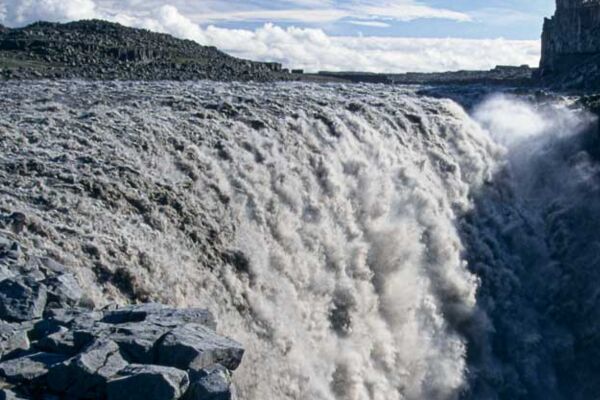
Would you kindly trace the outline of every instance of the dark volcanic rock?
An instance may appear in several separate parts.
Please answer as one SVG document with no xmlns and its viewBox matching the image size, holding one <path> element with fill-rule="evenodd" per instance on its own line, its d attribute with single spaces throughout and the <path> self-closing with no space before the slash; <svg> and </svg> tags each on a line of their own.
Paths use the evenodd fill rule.
<svg viewBox="0 0 600 400">
<path fill-rule="evenodd" d="M 29 350 L 30 346 L 28 331 L 29 326 L 27 323 L 23 324 L 16 324 L 0 321 L 0 357 L 4 357 L 16 351 L 24 351 Z"/>
<path fill-rule="evenodd" d="M 600 87 L 600 0 L 557 0 L 557 7 L 555 15 L 551 18 L 545 20 L 542 38 L 542 57 L 540 65 L 540 75 L 545 83 L 566 88 L 580 88 L 595 89 Z"/>
<path fill-rule="evenodd" d="M 106 341 L 100 340 L 95 342 L 83 351 L 82 353 L 66 362 L 51 368 L 48 378 L 49 387 L 53 390 L 60 393 L 66 393 L 70 398 L 95 397 L 104 397 L 106 382 L 121 370 L 127 366 L 127 362 L 121 357 L 118 345 L 111 341 Z"/>
<path fill-rule="evenodd" d="M 63 268 L 47 268 L 45 263 L 28 263 L 27 273 L 44 277 L 43 284 L 34 279 L 21 277 L 6 279 L 0 282 L 1 312 L 5 321 L 0 321 L 0 379 L 15 387 L 0 392 L 0 399 L 39 398 L 41 394 L 70 399 L 188 399 L 210 400 L 229 399 L 231 394 L 231 372 L 240 364 L 243 353 L 241 345 L 214 332 L 217 323 L 211 313 L 203 309 L 175 309 L 159 304 L 142 304 L 120 308 L 113 306 L 97 311 L 74 307 L 82 296 L 82 291 L 76 279 Z M 50 301 L 46 306 L 46 290 Z"/>
<path fill-rule="evenodd" d="M 44 353 L 40 352 L 18 358 L 0 363 L 0 375 L 10 382 L 16 384 L 27 382 L 31 382 L 48 374 L 49 369 L 54 365 L 64 361 L 66 357 L 58 354 Z"/>
<path fill-rule="evenodd" d="M 173 400 L 181 398 L 186 391 L 189 385 L 189 379 L 186 372 L 175 368 L 152 365 L 131 365 L 120 372 L 118 377 L 110 380 L 107 385 L 108 397 L 109 400 Z"/>
<path fill-rule="evenodd" d="M 227 369 L 220 365 L 201 371 L 200 376 L 196 378 L 194 375 L 193 381 L 186 395 L 185 400 L 232 400 L 234 397 L 231 387 L 231 374 Z"/>
<path fill-rule="evenodd" d="M 60 24 L 39 22 L 23 28 L 13 29 L 0 28 L 0 79 L 78 78 L 96 80 L 192 80 L 209 79 L 226 81 L 237 80 L 267 81 L 286 78 L 290 74 L 283 73 L 280 64 L 255 62 L 234 58 L 212 47 L 203 46 L 190 40 L 181 40 L 165 34 L 154 33 L 146 30 L 129 28 L 105 21 L 92 20 Z"/>
<path fill-rule="evenodd" d="M 45 286 L 28 278 L 23 279 L 19 278 L 14 279 L 10 278 L 0 282 L 0 318 L 6 321 L 25 321 L 40 318 L 42 315 L 46 304 L 47 296 L 47 290 Z"/>
<path fill-rule="evenodd" d="M 73 274 L 64 274 L 46 279 L 43 283 L 48 287 L 48 301 L 53 303 L 54 306 L 61 307 L 73 306 L 77 304 L 82 297 L 83 293 Z"/>
<path fill-rule="evenodd" d="M 217 335 L 211 330 L 200 325 L 192 324 L 186 324 L 170 331 L 157 346 L 158 360 L 158 364 L 176 367 L 182 369 L 190 369 L 198 371 L 215 364 L 220 364 L 231 370 L 235 370 L 241 362 L 244 351 L 241 345 L 229 339 Z"/>
</svg>

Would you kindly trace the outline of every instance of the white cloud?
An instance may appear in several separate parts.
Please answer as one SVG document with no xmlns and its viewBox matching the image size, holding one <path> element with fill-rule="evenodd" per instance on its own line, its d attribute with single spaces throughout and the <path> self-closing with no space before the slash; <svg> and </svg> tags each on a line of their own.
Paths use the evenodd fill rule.
<svg viewBox="0 0 600 400">
<path fill-rule="evenodd" d="M 350 37 L 329 36 L 323 30 L 291 27 L 285 28 L 269 23 L 255 30 L 221 28 L 214 26 L 202 27 L 178 11 L 177 7 L 165 5 L 145 14 L 124 12 L 108 13 L 89 0 L 63 0 L 59 3 L 53 0 L 12 0 L 7 3 L 7 22 L 14 25 L 18 21 L 29 21 L 34 18 L 60 20 L 77 19 L 83 17 L 97 17 L 109 19 L 130 26 L 140 27 L 172 34 L 176 36 L 194 40 L 202 44 L 215 46 L 235 56 L 249 59 L 280 62 L 289 67 L 302 68 L 309 71 L 328 70 L 357 70 L 373 72 L 434 71 L 466 69 L 487 69 L 499 64 L 536 65 L 539 59 L 540 45 L 538 41 L 517 41 L 501 39 L 486 39 L 482 40 L 446 38 Z"/>
<path fill-rule="evenodd" d="M 437 39 L 382 37 L 332 37 L 317 29 L 281 28 L 270 23 L 255 31 L 237 30 L 233 36 L 230 30 L 213 27 L 208 27 L 204 32 L 206 40 L 230 53 L 240 57 L 281 62 L 286 65 L 314 71 L 319 70 L 357 70 L 375 72 L 435 71 L 466 69 L 489 69 L 499 64 L 534 65 L 538 63 L 540 45 L 538 41 L 514 41 L 501 39 L 476 40 L 444 38 Z"/>
<path fill-rule="evenodd" d="M 471 17 L 464 13 L 444 9 L 429 7 L 413 1 L 373 1 L 362 4 L 358 4 L 352 8 L 358 16 L 363 15 L 392 18 L 402 21 L 409 21 L 424 18 L 433 18 L 446 19 L 463 22 L 470 21 Z"/>
<path fill-rule="evenodd" d="M 4 9 L 3 13 L 0 12 L 1 21 L 10 25 L 23 25 L 40 20 L 61 21 L 90 18 L 96 16 L 96 5 L 93 0 L 0 0 L 1 4 L 0 8 Z"/>
<path fill-rule="evenodd" d="M 335 22 L 347 18 L 355 18 L 376 17 L 407 21 L 424 18 L 448 19 L 458 21 L 470 21 L 471 17 L 467 14 L 440 8 L 430 7 L 411 0 L 398 0 L 394 1 L 384 0 L 366 0 L 354 1 L 348 4 L 339 4 L 334 7 L 332 3 L 323 2 L 319 4 L 311 0 L 291 2 L 296 7 L 280 9 L 262 8 L 240 11 L 240 6 L 227 10 L 213 13 L 205 11 L 191 15 L 193 21 L 207 23 L 225 21 L 288 21 L 306 23 L 314 23 Z"/>
<path fill-rule="evenodd" d="M 379 21 L 374 21 L 354 20 L 350 20 L 345 22 L 353 25 L 370 27 L 383 28 L 389 28 L 391 25 L 388 23 L 383 22 Z"/>
</svg>

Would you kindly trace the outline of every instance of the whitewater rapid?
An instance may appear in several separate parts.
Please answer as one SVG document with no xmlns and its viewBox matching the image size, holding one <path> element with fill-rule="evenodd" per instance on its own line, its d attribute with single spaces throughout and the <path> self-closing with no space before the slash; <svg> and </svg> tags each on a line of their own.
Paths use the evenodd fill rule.
<svg viewBox="0 0 600 400">
<path fill-rule="evenodd" d="M 242 400 L 393 400 L 478 398 L 563 398 L 561 376 L 576 336 L 567 322 L 548 314 L 556 295 L 570 296 L 559 281 L 574 251 L 587 258 L 576 265 L 593 262 L 596 253 L 579 248 L 578 226 L 564 226 L 582 208 L 599 209 L 578 196 L 598 196 L 590 186 L 598 170 L 581 137 L 593 119 L 562 101 L 537 102 L 505 96 L 490 96 L 468 113 L 455 101 L 419 95 L 415 89 L 369 85 L 122 83 L 6 83 L 0 90 L 0 178 L 2 185 L 0 212 L 25 212 L 30 222 L 23 239 L 35 252 L 58 259 L 73 269 L 95 303 L 159 300 L 176 305 L 208 307 L 218 317 L 219 331 L 245 344 L 246 356 L 234 379 Z"/>
</svg>

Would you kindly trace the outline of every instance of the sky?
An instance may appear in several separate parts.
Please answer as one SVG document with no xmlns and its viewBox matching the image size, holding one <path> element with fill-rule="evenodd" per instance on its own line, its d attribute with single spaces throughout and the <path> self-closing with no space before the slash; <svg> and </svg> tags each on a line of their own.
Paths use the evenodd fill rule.
<svg viewBox="0 0 600 400">
<path fill-rule="evenodd" d="M 555 0 L 226 0 L 0 0 L 0 23 L 15 28 L 39 20 L 63 22 L 81 19 L 100 18 L 124 24 L 168 33 L 207 45 L 213 45 L 235 56 L 257 60 L 281 62 L 286 67 L 317 71 L 321 70 L 382 72 L 433 71 L 468 69 L 488 69 L 498 65 L 538 65 L 540 53 L 540 36 L 544 17 L 552 16 Z"/>
</svg>

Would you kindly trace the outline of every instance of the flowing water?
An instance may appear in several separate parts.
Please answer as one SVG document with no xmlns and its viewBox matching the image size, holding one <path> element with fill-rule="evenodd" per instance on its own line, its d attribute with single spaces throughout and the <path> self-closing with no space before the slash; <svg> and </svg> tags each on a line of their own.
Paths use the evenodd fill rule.
<svg viewBox="0 0 600 400">
<path fill-rule="evenodd" d="M 467 113 L 457 102 L 416 94 L 415 89 L 366 85 L 111 83 L 8 83 L 0 88 L 0 212 L 24 212 L 29 222 L 21 238 L 31 254 L 51 255 L 74 270 L 96 303 L 152 300 L 207 307 L 218 316 L 220 331 L 242 342 L 247 349 L 243 364 L 235 374 L 239 397 L 248 400 L 333 400 L 587 398 L 598 393 L 600 335 L 595 328 L 599 303 L 598 178 L 592 117 L 560 100 L 542 102 L 505 96 L 488 97 Z"/>
</svg>

